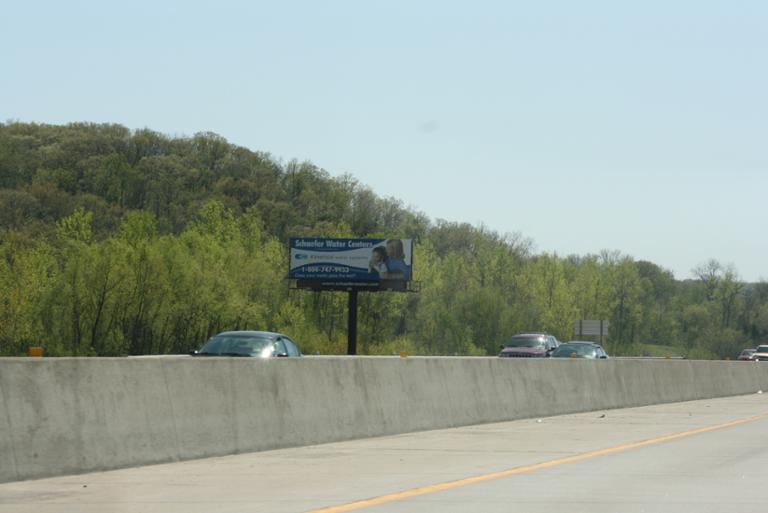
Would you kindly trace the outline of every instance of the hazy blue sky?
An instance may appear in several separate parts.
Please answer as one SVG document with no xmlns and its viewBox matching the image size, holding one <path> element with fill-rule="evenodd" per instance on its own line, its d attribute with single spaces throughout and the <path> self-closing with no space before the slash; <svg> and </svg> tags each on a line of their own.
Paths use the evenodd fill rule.
<svg viewBox="0 0 768 513">
<path fill-rule="evenodd" d="M 768 279 L 768 202 L 768 1 L 696 1 L 376 2 L 90 1 L 51 2 L 3 0 L 0 15 L 0 119 L 62 124 L 77 121 L 110 122 L 182 136 L 212 130 L 234 143 L 283 159 L 309 160 L 336 176 L 349 172 L 382 196 L 393 196 L 434 218 L 481 224 L 500 232 L 518 232 L 534 241 L 536 251 L 584 254 L 610 249 L 660 264 L 684 280 L 695 266 L 711 258 L 734 265 L 744 280 Z"/>
</svg>

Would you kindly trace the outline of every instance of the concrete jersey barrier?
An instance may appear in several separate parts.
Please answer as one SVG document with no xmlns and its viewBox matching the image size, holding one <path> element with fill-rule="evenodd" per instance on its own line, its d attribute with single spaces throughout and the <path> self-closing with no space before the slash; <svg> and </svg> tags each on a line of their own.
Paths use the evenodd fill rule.
<svg viewBox="0 0 768 513">
<path fill-rule="evenodd" d="M 586 411 L 646 405 L 752 393 L 768 387 L 768 365 L 750 362 L 666 360 L 604 360 L 467 358 L 307 357 L 294 359 L 194 358 L 120 359 L 116 358 L 0 359 L 0 482 L 28 479 L 393 434 Z"/>
</svg>

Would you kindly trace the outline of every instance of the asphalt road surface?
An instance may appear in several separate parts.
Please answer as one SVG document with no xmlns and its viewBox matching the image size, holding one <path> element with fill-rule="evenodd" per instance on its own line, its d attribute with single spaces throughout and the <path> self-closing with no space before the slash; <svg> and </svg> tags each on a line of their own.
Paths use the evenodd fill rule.
<svg viewBox="0 0 768 513">
<path fill-rule="evenodd" d="M 768 393 L 745 396 L 517 421 L 248 454 L 49 479 L 0 484 L 0 513 L 230 513 L 320 513 L 505 512 L 617 512 L 766 513 L 768 504 L 764 491 L 768 476 Z"/>
</svg>

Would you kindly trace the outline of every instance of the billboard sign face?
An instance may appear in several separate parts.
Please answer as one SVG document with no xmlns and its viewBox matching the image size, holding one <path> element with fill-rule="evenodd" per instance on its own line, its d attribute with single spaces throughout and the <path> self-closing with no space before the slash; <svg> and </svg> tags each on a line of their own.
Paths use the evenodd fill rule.
<svg viewBox="0 0 768 513">
<path fill-rule="evenodd" d="M 330 285 L 335 283 L 353 286 L 357 284 L 364 287 L 374 287 L 381 282 L 394 281 L 404 282 L 411 280 L 412 274 L 413 248 L 412 239 L 357 239 L 308 237 L 308 238 L 290 238 L 290 257 L 289 278 L 304 281 L 315 281 Z"/>
</svg>

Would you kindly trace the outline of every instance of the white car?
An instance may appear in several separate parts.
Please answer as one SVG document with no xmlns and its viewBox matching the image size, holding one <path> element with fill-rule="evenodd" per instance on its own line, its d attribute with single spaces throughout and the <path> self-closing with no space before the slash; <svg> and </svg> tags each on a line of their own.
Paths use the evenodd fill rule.
<svg viewBox="0 0 768 513">
<path fill-rule="evenodd" d="M 768 345 L 759 345 L 756 349 L 755 353 L 752 356 L 753 360 L 760 361 L 768 361 Z"/>
</svg>

